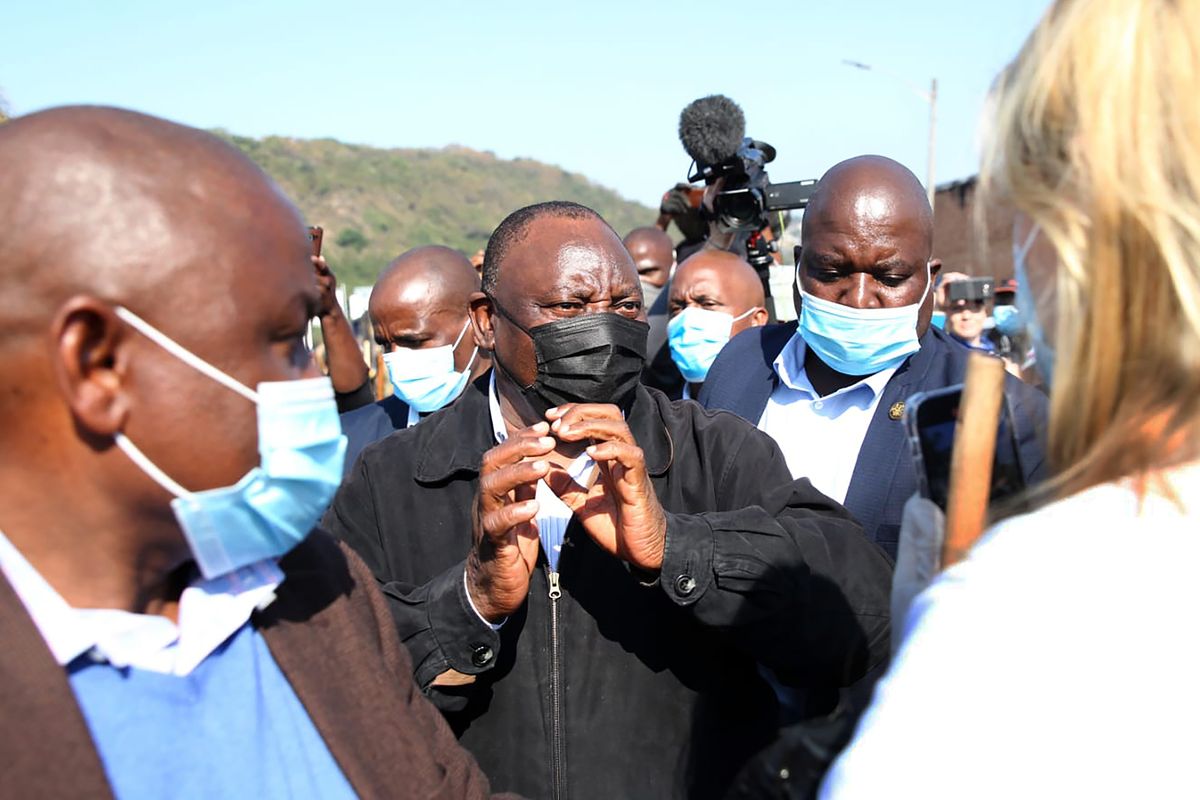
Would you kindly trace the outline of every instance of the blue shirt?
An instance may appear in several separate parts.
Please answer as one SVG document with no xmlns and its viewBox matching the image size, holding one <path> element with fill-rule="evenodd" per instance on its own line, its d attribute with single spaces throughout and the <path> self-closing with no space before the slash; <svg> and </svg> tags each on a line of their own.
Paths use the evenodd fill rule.
<svg viewBox="0 0 1200 800">
<path fill-rule="evenodd" d="M 807 376 L 804 364 L 807 348 L 802 336 L 797 331 L 774 360 L 773 367 L 779 379 L 757 424 L 758 428 L 772 437 L 780 447 L 793 478 L 807 477 L 818 490 L 840 503 L 845 502 L 860 450 L 884 388 L 898 368 L 885 369 L 825 396 L 818 395 Z"/>
<path fill-rule="evenodd" d="M 130 667 L 115 667 L 91 652 L 75 659 L 68 668 L 69 679 L 117 798 L 351 798 L 356 796 L 259 633 L 248 622 L 185 677 Z"/>
</svg>

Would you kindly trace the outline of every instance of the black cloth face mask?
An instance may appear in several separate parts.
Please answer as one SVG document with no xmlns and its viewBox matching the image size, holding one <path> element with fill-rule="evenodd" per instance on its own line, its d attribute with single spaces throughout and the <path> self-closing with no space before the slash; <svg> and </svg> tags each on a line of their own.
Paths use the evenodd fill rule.
<svg viewBox="0 0 1200 800">
<path fill-rule="evenodd" d="M 584 314 L 543 324 L 528 329 L 513 319 L 493 297 L 492 304 L 499 314 L 531 338 L 537 361 L 537 375 L 533 383 L 521 388 L 524 397 L 534 409 L 541 413 L 565 403 L 613 403 L 625 410 L 632 398 L 644 366 L 648 324 L 612 312 Z M 513 374 L 494 360 L 511 378 Z"/>
</svg>

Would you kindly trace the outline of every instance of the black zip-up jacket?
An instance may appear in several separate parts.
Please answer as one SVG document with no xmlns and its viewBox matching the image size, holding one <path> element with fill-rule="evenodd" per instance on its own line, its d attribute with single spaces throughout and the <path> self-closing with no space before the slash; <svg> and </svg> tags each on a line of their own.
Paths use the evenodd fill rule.
<svg viewBox="0 0 1200 800">
<path fill-rule="evenodd" d="M 359 553 L 377 577 L 412 656 L 416 681 L 443 710 L 498 791 L 513 791 L 532 798 L 719 798 L 745 759 L 771 741 L 777 724 L 775 696 L 759 674 L 758 662 L 794 686 L 847 686 L 884 658 L 887 649 L 890 564 L 843 508 L 801 480 L 793 482 L 775 442 L 742 419 L 639 387 L 626 417 L 667 517 L 666 547 L 660 578 L 649 584 L 594 543 L 573 519 L 559 561 L 561 596 L 552 600 L 544 559 L 533 577 L 527 602 L 496 632 L 477 617 L 467 602 L 463 575 L 472 539 L 471 515 L 482 455 L 494 445 L 485 374 L 444 410 L 365 449 L 323 523 Z M 447 689 L 430 683 L 448 669 L 475 678 L 468 684 Z"/>
</svg>

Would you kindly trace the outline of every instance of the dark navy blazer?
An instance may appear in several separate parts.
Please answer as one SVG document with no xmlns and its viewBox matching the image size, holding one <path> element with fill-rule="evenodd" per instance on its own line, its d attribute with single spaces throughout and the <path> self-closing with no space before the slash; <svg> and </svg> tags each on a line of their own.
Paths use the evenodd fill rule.
<svg viewBox="0 0 1200 800">
<path fill-rule="evenodd" d="M 903 420 L 891 418 L 890 409 L 915 394 L 964 382 L 969 350 L 932 325 L 920 341 L 920 350 L 901 365 L 885 387 L 861 446 L 844 505 L 860 520 L 867 535 L 895 558 L 903 505 L 918 489 Z M 748 329 L 731 339 L 711 367 L 697 401 L 708 408 L 725 409 L 757 424 L 779 379 L 772 364 L 796 330 L 796 322 Z M 1029 486 L 1046 477 L 1044 446 L 1048 401 L 1044 394 L 1008 374 L 1004 389 L 1013 415 L 1019 460 Z"/>
<path fill-rule="evenodd" d="M 409 408 L 405 402 L 395 395 L 391 395 L 377 402 L 340 414 L 342 429 L 348 440 L 344 474 L 348 474 L 363 449 L 393 432 L 407 427 Z"/>
</svg>

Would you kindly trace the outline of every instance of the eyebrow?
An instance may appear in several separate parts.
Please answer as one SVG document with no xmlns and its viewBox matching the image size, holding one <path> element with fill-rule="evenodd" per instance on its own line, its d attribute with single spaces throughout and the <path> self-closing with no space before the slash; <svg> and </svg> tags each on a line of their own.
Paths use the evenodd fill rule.
<svg viewBox="0 0 1200 800">
<path fill-rule="evenodd" d="M 918 267 L 917 266 L 897 257 L 893 257 L 877 262 L 873 267 L 884 270 L 898 268 L 910 268 L 915 271 Z"/>
<path fill-rule="evenodd" d="M 815 252 L 809 251 L 806 257 L 802 255 L 802 258 L 814 264 L 825 266 L 832 266 L 845 263 L 848 261 L 844 255 L 825 252 Z"/>
</svg>

